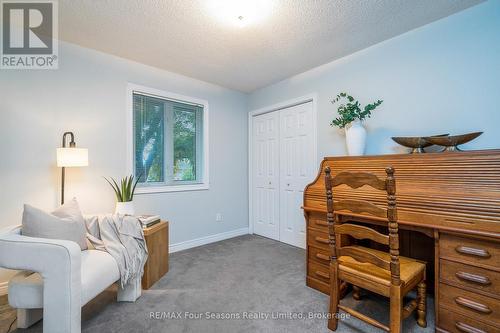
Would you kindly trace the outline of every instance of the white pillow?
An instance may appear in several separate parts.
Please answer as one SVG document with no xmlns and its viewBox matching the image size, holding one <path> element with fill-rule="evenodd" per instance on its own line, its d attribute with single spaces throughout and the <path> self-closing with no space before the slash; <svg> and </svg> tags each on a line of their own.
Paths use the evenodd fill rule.
<svg viewBox="0 0 500 333">
<path fill-rule="evenodd" d="M 53 239 L 57 239 L 75 241 L 80 247 L 82 251 L 88 249 L 86 238 L 86 229 L 84 220 L 79 208 L 77 201 L 73 199 L 60 207 L 53 212 L 49 213 L 29 205 L 25 204 L 22 221 L 22 228 L 21 233 L 26 236 Z"/>
</svg>

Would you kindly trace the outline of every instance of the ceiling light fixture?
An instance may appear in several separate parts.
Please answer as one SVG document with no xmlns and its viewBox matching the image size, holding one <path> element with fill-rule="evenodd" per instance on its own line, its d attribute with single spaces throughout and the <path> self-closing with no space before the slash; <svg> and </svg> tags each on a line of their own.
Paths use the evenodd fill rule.
<svg viewBox="0 0 500 333">
<path fill-rule="evenodd" d="M 209 12 L 223 24 L 241 27 L 244 27 L 258 23 L 270 15 L 273 5 L 273 0 L 211 0 L 207 2 Z"/>
<path fill-rule="evenodd" d="M 240 15 L 238 18 L 239 22 L 238 23 L 240 24 L 238 24 L 240 27 L 244 27 L 246 23 L 243 16 Z"/>
</svg>

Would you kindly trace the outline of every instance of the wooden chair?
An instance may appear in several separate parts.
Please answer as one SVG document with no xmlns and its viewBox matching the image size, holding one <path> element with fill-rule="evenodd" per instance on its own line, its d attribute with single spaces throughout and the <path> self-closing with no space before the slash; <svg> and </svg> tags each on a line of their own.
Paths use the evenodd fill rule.
<svg viewBox="0 0 500 333">
<path fill-rule="evenodd" d="M 425 264 L 412 259 L 399 256 L 399 245 L 394 170 L 391 166 L 386 169 L 387 179 L 381 179 L 371 173 L 358 173 L 342 172 L 332 178 L 329 166 L 325 170 L 325 183 L 327 199 L 327 218 L 329 226 L 329 239 L 331 252 L 330 271 L 330 278 L 331 284 L 328 328 L 336 331 L 338 322 L 338 311 L 341 310 L 374 326 L 389 332 L 401 332 L 403 318 L 408 317 L 417 307 L 417 322 L 419 326 L 426 327 L 426 303 Z M 355 310 L 339 304 L 340 281 L 342 281 L 390 298 L 390 324 L 387 326 Z M 367 185 L 375 189 L 387 192 L 387 209 L 375 205 L 367 201 L 347 199 L 334 202 L 333 198 L 332 189 L 340 185 L 346 185 L 354 189 Z M 389 234 L 385 235 L 365 226 L 346 223 L 340 224 L 336 212 L 344 211 L 387 219 Z M 389 253 L 356 245 L 342 246 L 336 242 L 343 235 L 348 235 L 357 239 L 368 239 L 389 247 Z M 402 304 L 404 295 L 417 287 L 417 299 L 411 300 L 404 308 Z"/>
</svg>

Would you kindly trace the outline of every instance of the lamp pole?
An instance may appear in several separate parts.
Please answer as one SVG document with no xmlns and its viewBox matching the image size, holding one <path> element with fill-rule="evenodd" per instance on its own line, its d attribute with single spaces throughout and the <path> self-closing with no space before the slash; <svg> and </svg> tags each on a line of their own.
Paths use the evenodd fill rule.
<svg viewBox="0 0 500 333">
<path fill-rule="evenodd" d="M 62 143 L 62 148 L 66 148 L 66 140 L 67 136 L 70 136 L 70 140 L 69 145 L 73 149 L 76 145 L 74 139 L 74 134 L 71 132 L 66 132 L 63 134 Z M 64 196 L 65 176 L 65 168 L 63 165 L 62 169 L 61 180 L 61 205 L 65 204 L 64 203 Z"/>
</svg>

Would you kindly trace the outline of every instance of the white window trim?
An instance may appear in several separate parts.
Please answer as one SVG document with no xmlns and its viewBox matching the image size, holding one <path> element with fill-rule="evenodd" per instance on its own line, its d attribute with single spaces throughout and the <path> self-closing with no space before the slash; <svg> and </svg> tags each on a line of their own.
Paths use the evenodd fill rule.
<svg viewBox="0 0 500 333">
<path fill-rule="evenodd" d="M 174 185 L 165 185 L 137 187 L 135 193 L 136 194 L 158 193 L 169 192 L 187 191 L 208 190 L 209 188 L 209 108 L 208 101 L 152 88 L 130 83 L 128 82 L 126 96 L 126 139 L 127 145 L 126 149 L 127 167 L 127 174 L 134 174 L 134 161 L 133 108 L 133 93 L 140 93 L 166 99 L 203 105 L 203 169 L 201 182 L 196 184 Z"/>
</svg>

